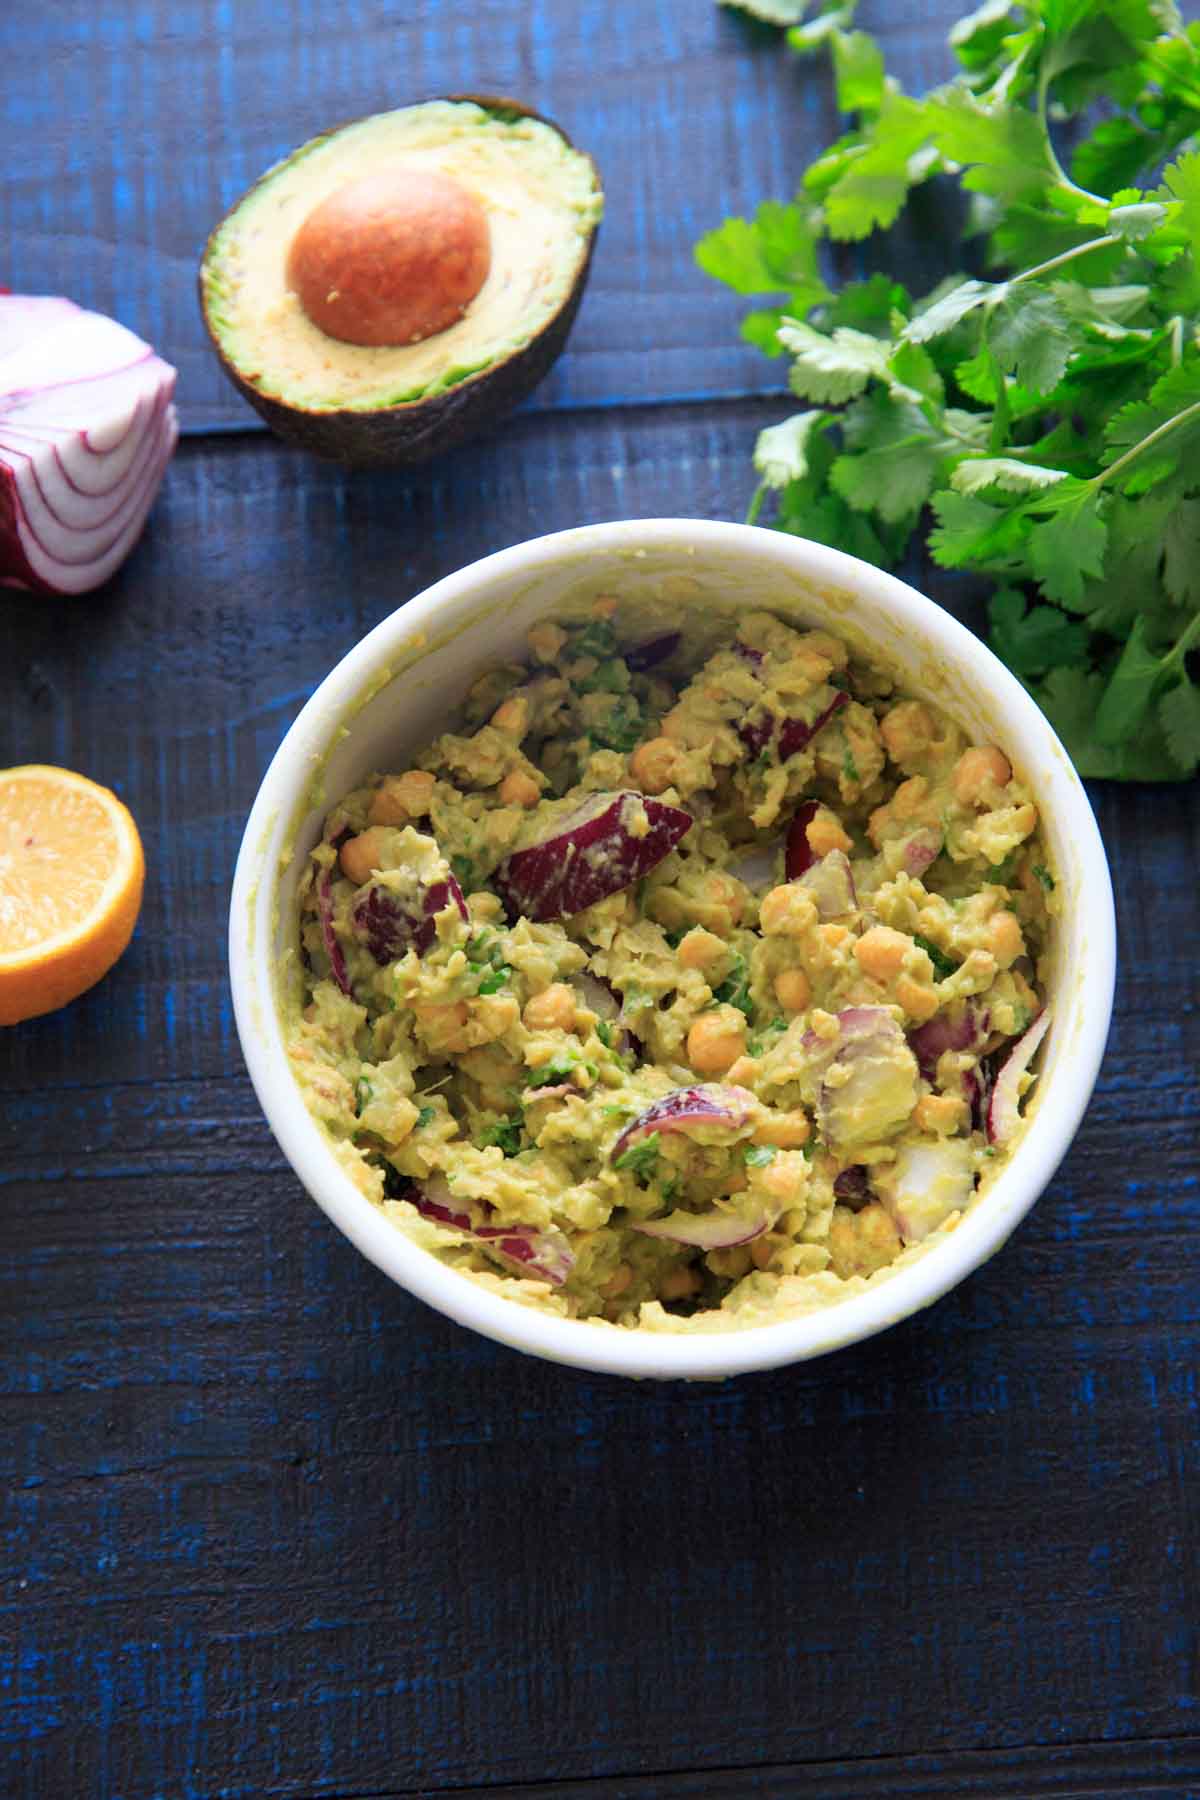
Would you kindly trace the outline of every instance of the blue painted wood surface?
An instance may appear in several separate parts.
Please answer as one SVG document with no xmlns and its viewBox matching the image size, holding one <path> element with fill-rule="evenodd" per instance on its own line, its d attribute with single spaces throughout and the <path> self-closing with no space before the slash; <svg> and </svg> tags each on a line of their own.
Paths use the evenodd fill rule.
<svg viewBox="0 0 1200 1800">
<path fill-rule="evenodd" d="M 208 216 L 274 154 L 332 116 L 461 85 L 513 87 L 560 118 L 605 162 L 612 202 L 590 297 L 566 360 L 526 414 L 493 438 L 414 475 L 346 476 L 257 437 L 204 436 L 180 451 L 144 542 L 110 589 L 83 604 L 0 597 L 6 657 L 0 760 L 65 762 L 118 787 L 142 825 L 151 873 L 134 945 L 109 979 L 71 1009 L 0 1038 L 0 1484 L 0 1793 L 27 1800 L 409 1795 L 485 1789 L 499 1800 L 762 1800 L 768 1796 L 1176 1796 L 1200 1793 L 1200 1450 L 1197 1441 L 1200 1114 L 1195 789 L 1095 791 L 1116 876 L 1123 956 L 1114 1034 L 1092 1112 L 1048 1194 L 1000 1257 L 924 1316 L 826 1362 L 718 1387 L 641 1387 L 555 1370 L 474 1339 L 385 1282 L 306 1201 L 260 1118 L 233 1036 L 222 937 L 240 827 L 270 754 L 312 687 L 365 629 L 442 573 L 503 544 L 584 520 L 666 513 L 740 517 L 754 433 L 779 403 L 735 394 L 771 376 L 734 347 L 734 308 L 689 268 L 695 228 L 788 182 L 831 122 L 825 88 L 702 0 L 412 6 L 213 4 L 82 6 L 0 16 L 9 137 L 38 130 L 39 158 L 8 159 L 3 185 L 14 285 L 63 287 L 147 330 L 180 365 L 193 427 L 244 423 L 203 359 L 190 282 Z M 915 85 L 939 71 L 935 47 L 956 7 L 864 4 Z M 968 616 L 971 594 L 920 566 L 913 577 Z"/>
</svg>

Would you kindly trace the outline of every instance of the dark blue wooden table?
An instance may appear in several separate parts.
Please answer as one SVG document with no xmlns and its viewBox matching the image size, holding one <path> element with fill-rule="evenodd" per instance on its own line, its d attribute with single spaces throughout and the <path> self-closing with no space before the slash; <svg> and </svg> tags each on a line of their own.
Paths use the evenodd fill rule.
<svg viewBox="0 0 1200 1800">
<path fill-rule="evenodd" d="M 365 629 L 432 580 L 483 552 L 563 525 L 635 514 L 742 515 L 753 432 L 779 415 L 775 368 L 737 344 L 737 305 L 693 269 L 691 241 L 725 214 L 789 192 L 807 155 L 837 129 L 826 78 L 704 0 L 293 0 L 60 0 L 0 8 L 5 161 L 0 186 L 1 279 L 20 291 L 60 291 L 123 318 L 180 367 L 184 440 L 143 544 L 107 591 L 77 603 L 4 596 L 0 762 L 63 762 L 118 787 L 141 823 L 151 876 L 134 946 L 105 984 L 68 1011 L 0 1036 L 0 1471 L 5 1484 L 0 1609 L 0 1794 L 26 1800 L 489 1794 L 496 1800 L 761 1800 L 765 1797 L 1200 1795 L 1200 1577 L 1197 818 L 1194 790 L 1096 790 L 1117 884 L 1123 959 L 1113 1039 L 1091 1115 L 1047 1196 L 1000 1257 L 923 1317 L 817 1365 L 713 1387 L 637 1387 L 525 1361 L 434 1316 L 364 1263 L 306 1200 L 260 1119 L 233 1035 L 222 936 L 239 829 L 271 752 L 312 687 Z M 277 446 L 222 383 L 203 344 L 193 297 L 196 256 L 219 212 L 272 159 L 330 121 L 464 87 L 517 94 L 560 120 L 601 165 L 610 199 L 594 273 L 569 352 L 520 417 L 495 436 L 417 474 L 350 476 Z M 861 12 L 909 86 L 939 79 L 954 0 L 864 0 Z M 948 605 L 970 596 L 916 569 Z"/>
</svg>

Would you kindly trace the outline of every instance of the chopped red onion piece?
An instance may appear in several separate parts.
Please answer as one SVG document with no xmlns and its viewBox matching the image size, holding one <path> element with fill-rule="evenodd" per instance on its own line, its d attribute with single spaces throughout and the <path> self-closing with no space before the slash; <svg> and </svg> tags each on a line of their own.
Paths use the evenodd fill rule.
<svg viewBox="0 0 1200 1800">
<path fill-rule="evenodd" d="M 330 963 L 332 978 L 343 993 L 349 995 L 351 989 L 345 957 L 334 928 L 332 890 L 332 868 L 326 868 L 318 879 L 316 892 L 317 910 L 323 944 Z"/>
<path fill-rule="evenodd" d="M 804 750 L 821 729 L 849 702 L 850 695 L 842 690 L 835 690 L 834 697 L 828 706 L 811 722 L 791 718 L 784 720 L 780 732 L 778 754 L 781 762 Z"/>
<path fill-rule="evenodd" d="M 877 1172 L 877 1189 L 905 1244 L 921 1242 L 939 1227 L 952 1212 L 964 1210 L 974 1194 L 975 1178 L 970 1143 L 961 1137 L 930 1143 L 913 1143 L 900 1146 L 894 1162 Z"/>
<path fill-rule="evenodd" d="M 820 1071 L 816 1110 L 823 1137 L 836 1150 L 884 1139 L 910 1116 L 917 1097 L 917 1064 L 902 1031 L 887 1009 L 876 1007 L 847 1008 L 838 1015 L 839 1036 L 828 1039 L 807 1031 L 802 1042 Z"/>
<path fill-rule="evenodd" d="M 632 792 L 595 793 L 569 814 L 546 826 L 538 840 L 512 853 L 497 871 L 493 881 L 511 917 L 527 916 L 536 921 L 566 918 L 624 889 L 649 873 L 672 852 L 693 825 L 692 816 L 678 807 Z"/>
<path fill-rule="evenodd" d="M 662 1218 L 635 1222 L 632 1228 L 641 1234 L 706 1250 L 735 1247 L 753 1241 L 771 1228 L 772 1216 L 761 1209 L 743 1213 L 724 1211 L 715 1207 L 702 1213 L 691 1213 L 679 1209 Z"/>
<path fill-rule="evenodd" d="M 996 1077 L 988 1109 L 988 1137 L 994 1145 L 1001 1146 L 1011 1141 L 1021 1124 L 1020 1104 L 1021 1094 L 1020 1083 L 1044 1037 L 1051 1022 L 1051 1009 L 1047 1006 L 1017 1040 Z"/>
<path fill-rule="evenodd" d="M 920 877 L 941 853 L 944 841 L 941 832 L 933 828 L 922 827 L 915 832 L 905 842 L 903 850 L 904 869 L 911 877 Z"/>
<path fill-rule="evenodd" d="M 746 1090 L 735 1086 L 714 1084 L 676 1089 L 655 1102 L 619 1134 L 610 1153 L 610 1159 L 615 1160 L 635 1141 L 652 1133 L 685 1132 L 702 1127 L 720 1127 L 732 1131 L 740 1130 L 755 1117 L 757 1110 L 756 1098 Z"/>
<path fill-rule="evenodd" d="M 820 810 L 820 802 L 812 799 L 802 803 L 797 809 L 788 832 L 785 856 L 785 873 L 789 881 L 798 879 L 818 860 L 817 853 L 812 849 L 807 836 L 807 829 Z"/>
<path fill-rule="evenodd" d="M 841 850 L 833 850 L 817 861 L 800 877 L 799 884 L 811 891 L 821 919 L 837 918 L 853 910 L 856 905 L 856 890 L 849 861 Z"/>
<path fill-rule="evenodd" d="M 676 631 L 663 634 L 622 654 L 627 667 L 632 673 L 644 673 L 670 658 L 678 647 L 682 636 Z"/>
<path fill-rule="evenodd" d="M 51 593 L 79 594 L 101 585 L 125 559 L 139 535 L 179 435 L 172 397 L 177 374 L 142 341 L 115 321 L 56 297 L 0 295 L 0 583 Z"/>
<path fill-rule="evenodd" d="M 839 1171 L 834 1181 L 833 1188 L 835 1199 L 840 1203 L 857 1211 L 872 1198 L 872 1190 L 867 1170 L 862 1165 L 852 1164 Z"/>
<path fill-rule="evenodd" d="M 425 955 L 437 939 L 437 916 L 453 904 L 465 922 L 470 919 L 462 889 L 452 873 L 444 878 L 426 885 L 414 876 L 407 891 L 402 892 L 374 878 L 358 890 L 352 903 L 351 917 L 354 930 L 381 966 L 405 954 L 411 945 L 419 955 Z"/>
<path fill-rule="evenodd" d="M 558 1286 L 567 1279 L 575 1260 L 564 1233 L 552 1227 L 541 1231 L 533 1227 L 476 1225 L 467 1213 L 458 1210 L 448 1184 L 442 1176 L 432 1176 L 422 1184 L 412 1184 L 402 1195 L 421 1215 L 476 1239 L 491 1251 L 522 1267 L 523 1271 Z"/>
<path fill-rule="evenodd" d="M 908 1034 L 909 1045 L 916 1057 L 922 1078 L 931 1082 L 935 1080 L 938 1061 L 946 1051 L 977 1054 L 986 1042 L 990 1031 L 990 1012 L 967 1000 L 940 1011 Z"/>
</svg>

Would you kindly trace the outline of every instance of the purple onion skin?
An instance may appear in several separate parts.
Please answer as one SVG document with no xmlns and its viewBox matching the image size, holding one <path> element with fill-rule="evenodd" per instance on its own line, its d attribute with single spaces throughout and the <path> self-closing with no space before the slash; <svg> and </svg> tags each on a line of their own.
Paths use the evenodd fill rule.
<svg viewBox="0 0 1200 1800">
<path fill-rule="evenodd" d="M 626 888 L 649 873 L 672 852 L 694 824 L 690 814 L 651 797 L 627 792 L 595 797 L 606 804 L 587 803 L 556 825 L 539 841 L 511 854 L 497 871 L 493 882 L 512 920 L 523 915 L 539 922 L 567 918 Z M 628 809 L 643 807 L 650 827 L 644 837 L 635 837 L 625 820 Z"/>
<path fill-rule="evenodd" d="M 785 854 L 785 873 L 789 881 L 796 880 L 819 860 L 807 839 L 807 828 L 820 810 L 819 802 L 809 799 L 798 808 L 788 832 Z"/>
<path fill-rule="evenodd" d="M 857 1211 L 871 1200 L 873 1192 L 866 1169 L 861 1165 L 852 1164 L 841 1170 L 834 1181 L 834 1195 L 838 1202 Z"/>
<path fill-rule="evenodd" d="M 614 1160 L 634 1141 L 655 1132 L 683 1131 L 698 1125 L 722 1125 L 735 1129 L 744 1124 L 748 1116 L 743 1090 L 725 1089 L 730 1096 L 728 1101 L 701 1086 L 675 1089 L 653 1104 L 621 1132 L 613 1146 L 610 1155 Z"/>
<path fill-rule="evenodd" d="M 351 990 L 344 954 L 336 936 L 333 921 L 332 882 L 332 870 L 326 869 L 319 880 L 317 888 L 317 908 L 323 944 L 330 963 L 332 976 L 336 984 L 344 994 L 349 995 Z"/>
<path fill-rule="evenodd" d="M 765 661 L 765 653 L 737 639 L 733 646 L 733 652 L 756 669 L 760 669 Z"/>
<path fill-rule="evenodd" d="M 916 1057 L 921 1076 L 930 1082 L 934 1079 L 939 1058 L 947 1050 L 973 1053 L 982 1047 L 990 1032 L 990 1016 L 987 1010 L 978 1010 L 967 1001 L 956 1016 L 940 1013 L 908 1034 L 909 1045 Z"/>
<path fill-rule="evenodd" d="M 466 922 L 470 916 L 458 880 L 451 874 L 421 891 L 421 913 L 413 914 L 392 891 L 378 885 L 368 884 L 357 894 L 352 906 L 352 925 L 378 964 L 385 965 L 404 955 L 411 945 L 421 955 L 425 955 L 437 939 L 436 917 L 452 903 Z"/>
<path fill-rule="evenodd" d="M 736 727 L 738 735 L 752 757 L 760 755 L 778 731 L 777 750 L 779 761 L 784 762 L 797 753 L 804 750 L 821 729 L 849 702 L 850 696 L 842 690 L 836 690 L 833 700 L 812 722 L 789 718 L 779 721 L 775 715 L 767 711 L 761 716 L 742 722 Z"/>
<path fill-rule="evenodd" d="M 626 666 L 631 673 L 645 673 L 670 658 L 679 646 L 682 634 L 671 631 L 623 653 Z"/>
<path fill-rule="evenodd" d="M 789 719 L 784 721 L 780 732 L 778 753 L 781 763 L 805 748 L 817 734 L 849 701 L 849 696 L 844 690 L 836 690 L 833 700 L 811 724 L 800 720 Z"/>
<path fill-rule="evenodd" d="M 988 1131 L 991 1099 L 995 1078 L 995 1070 L 987 1062 L 978 1064 L 975 1070 L 967 1071 L 963 1077 L 964 1096 L 969 1103 L 972 1128 L 982 1131 Z"/>
<path fill-rule="evenodd" d="M 566 1278 L 574 1259 L 564 1247 L 561 1251 L 551 1242 L 529 1228 L 480 1226 L 474 1224 L 468 1215 L 431 1199 L 417 1184 L 411 1184 L 401 1197 L 409 1201 L 421 1215 L 489 1243 L 503 1256 L 555 1285 L 561 1285 Z"/>
</svg>

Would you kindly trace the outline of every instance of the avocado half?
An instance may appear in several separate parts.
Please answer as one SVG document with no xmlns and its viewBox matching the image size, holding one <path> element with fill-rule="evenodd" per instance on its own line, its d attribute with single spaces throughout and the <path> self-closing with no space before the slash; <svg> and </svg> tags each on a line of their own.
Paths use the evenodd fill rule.
<svg viewBox="0 0 1200 1800">
<path fill-rule="evenodd" d="M 513 100 L 463 94 L 345 123 L 301 147 L 262 176 L 211 234 L 200 267 L 200 301 L 205 324 L 228 378 L 277 434 L 323 457 L 356 466 L 418 464 L 497 424 L 543 378 L 563 348 L 586 284 L 603 198 L 596 168 L 554 123 Z M 337 282 L 316 296 L 311 257 L 299 271 L 296 251 L 322 236 L 325 219 L 348 212 L 342 197 L 368 196 L 390 170 L 430 195 L 447 177 L 460 191 L 462 217 L 482 215 L 483 246 L 467 285 L 483 280 L 464 305 L 460 278 L 453 322 L 413 341 L 380 343 L 377 319 L 350 342 L 343 335 Z M 350 271 L 364 301 L 387 289 L 389 248 L 398 240 L 412 252 L 401 278 L 411 288 L 403 332 L 451 265 L 421 259 L 442 249 L 426 215 L 384 222 L 388 248 L 369 243 Z M 465 259 L 449 245 L 455 272 L 462 279 Z M 297 289 L 323 321 L 315 323 Z"/>
</svg>

